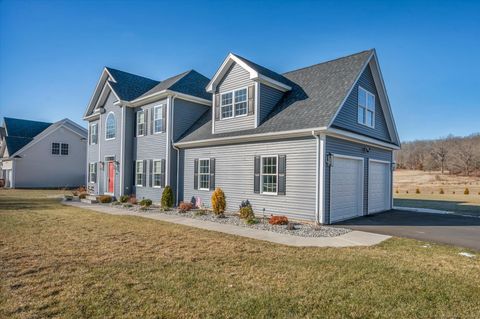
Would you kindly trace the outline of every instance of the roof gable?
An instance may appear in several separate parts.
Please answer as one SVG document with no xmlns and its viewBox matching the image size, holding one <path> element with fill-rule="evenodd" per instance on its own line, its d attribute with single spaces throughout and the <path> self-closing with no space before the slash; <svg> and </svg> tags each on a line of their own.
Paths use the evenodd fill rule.
<svg viewBox="0 0 480 319">
<path fill-rule="evenodd" d="M 5 129 L 8 137 L 14 137 L 33 138 L 51 125 L 52 123 L 43 122 L 12 118 L 4 117 Z"/>
</svg>

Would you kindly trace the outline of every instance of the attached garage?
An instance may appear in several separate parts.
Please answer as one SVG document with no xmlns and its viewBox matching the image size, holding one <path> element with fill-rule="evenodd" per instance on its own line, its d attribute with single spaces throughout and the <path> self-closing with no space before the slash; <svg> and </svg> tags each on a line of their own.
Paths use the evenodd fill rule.
<svg viewBox="0 0 480 319">
<path fill-rule="evenodd" d="M 336 222 L 352 218 L 363 215 L 363 205 L 364 193 L 363 189 L 364 173 L 364 158 L 339 155 L 333 155 L 334 160 L 331 167 L 330 188 L 330 222 Z"/>
<path fill-rule="evenodd" d="M 391 194 L 390 196 L 391 188 L 391 165 L 389 162 L 369 159 L 368 182 L 368 213 L 371 214 L 380 212 L 388 210 L 391 208 Z"/>
</svg>

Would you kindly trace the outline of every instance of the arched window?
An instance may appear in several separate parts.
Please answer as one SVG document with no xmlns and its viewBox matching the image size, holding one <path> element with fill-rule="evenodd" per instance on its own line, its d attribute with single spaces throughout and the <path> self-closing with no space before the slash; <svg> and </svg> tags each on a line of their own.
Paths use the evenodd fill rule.
<svg viewBox="0 0 480 319">
<path fill-rule="evenodd" d="M 106 133 L 105 137 L 107 140 L 110 139 L 114 139 L 116 134 L 116 126 L 115 117 L 114 113 L 109 113 L 106 120 Z"/>
</svg>

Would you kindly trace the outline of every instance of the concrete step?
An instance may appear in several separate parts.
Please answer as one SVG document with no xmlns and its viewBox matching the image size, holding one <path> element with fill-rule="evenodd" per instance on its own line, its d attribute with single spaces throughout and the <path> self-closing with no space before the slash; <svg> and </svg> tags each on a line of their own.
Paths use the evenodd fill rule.
<svg viewBox="0 0 480 319">
<path fill-rule="evenodd" d="M 87 198 L 81 199 L 81 202 L 85 203 L 92 204 L 98 203 L 97 199 L 95 198 L 97 197 L 91 196 L 87 196 Z"/>
<path fill-rule="evenodd" d="M 87 194 L 86 199 L 93 200 L 97 200 L 97 195 L 88 195 Z"/>
</svg>

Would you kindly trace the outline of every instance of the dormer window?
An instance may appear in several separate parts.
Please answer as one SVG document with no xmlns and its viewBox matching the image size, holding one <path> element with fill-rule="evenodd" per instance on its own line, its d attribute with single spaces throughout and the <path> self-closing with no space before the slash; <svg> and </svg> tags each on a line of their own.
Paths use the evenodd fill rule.
<svg viewBox="0 0 480 319">
<path fill-rule="evenodd" d="M 233 91 L 224 93 L 221 94 L 221 118 L 223 119 L 230 118 L 247 115 L 248 108 L 247 105 L 247 88 L 237 90 Z"/>
<path fill-rule="evenodd" d="M 358 123 L 365 125 L 369 127 L 374 128 L 375 108 L 375 95 L 366 90 L 359 86 L 358 89 Z"/>
</svg>

